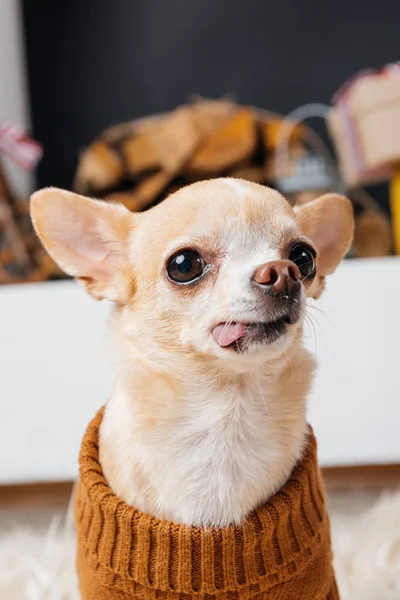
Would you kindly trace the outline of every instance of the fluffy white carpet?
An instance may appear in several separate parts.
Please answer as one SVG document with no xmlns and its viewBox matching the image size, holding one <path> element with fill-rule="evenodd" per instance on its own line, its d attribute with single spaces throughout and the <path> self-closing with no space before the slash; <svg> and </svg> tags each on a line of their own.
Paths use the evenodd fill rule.
<svg viewBox="0 0 400 600">
<path fill-rule="evenodd" d="M 371 508 L 356 516 L 336 515 L 332 512 L 332 530 L 336 572 L 342 600 L 400 600 L 400 493 L 382 496 Z"/>
<path fill-rule="evenodd" d="M 360 502 L 353 503 L 351 511 L 333 499 L 331 509 L 335 563 L 342 600 L 400 600 L 400 493 L 381 497 L 372 507 L 360 511 Z M 50 525 L 48 516 L 35 524 L 17 522 L 8 516 L 0 529 L 0 600 L 79 600 L 76 586 L 75 563 L 75 542 L 70 513 L 65 520 L 61 514 L 52 518 Z"/>
</svg>

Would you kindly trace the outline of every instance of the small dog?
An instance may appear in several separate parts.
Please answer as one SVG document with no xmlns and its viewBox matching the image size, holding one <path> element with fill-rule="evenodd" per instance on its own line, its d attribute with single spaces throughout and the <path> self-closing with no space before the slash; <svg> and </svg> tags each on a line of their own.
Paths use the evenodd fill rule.
<svg viewBox="0 0 400 600">
<path fill-rule="evenodd" d="M 118 204 L 93 200 L 59 189 L 45 189 L 32 196 L 32 217 L 37 232 L 48 252 L 63 269 L 83 283 L 91 295 L 98 299 L 106 298 L 115 304 L 110 319 L 116 377 L 115 387 L 106 407 L 100 433 L 100 462 L 112 491 L 128 503 L 156 517 L 187 525 L 222 527 L 243 522 L 244 517 L 282 488 L 302 454 L 307 434 L 305 402 L 313 377 L 314 361 L 301 342 L 307 297 L 320 297 L 326 276 L 333 272 L 349 248 L 353 232 L 353 209 L 346 198 L 330 193 L 294 210 L 278 192 L 254 183 L 226 178 L 194 183 L 143 214 L 132 214 Z"/>
</svg>

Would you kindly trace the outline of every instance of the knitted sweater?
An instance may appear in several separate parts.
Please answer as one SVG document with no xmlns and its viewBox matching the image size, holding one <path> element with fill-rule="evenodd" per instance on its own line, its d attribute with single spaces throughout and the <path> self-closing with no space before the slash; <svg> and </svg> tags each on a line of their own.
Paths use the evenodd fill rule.
<svg viewBox="0 0 400 600">
<path fill-rule="evenodd" d="M 326 511 L 324 491 L 317 462 L 315 439 L 310 429 L 308 444 L 302 459 L 283 488 L 265 504 L 250 514 L 243 524 L 219 529 L 195 528 L 159 520 L 126 504 L 113 493 L 105 480 L 99 461 L 99 432 L 103 411 L 101 410 L 90 424 L 83 439 L 80 456 L 80 477 L 76 494 L 75 515 L 78 538 L 77 566 L 82 600 L 187 600 L 194 598 L 201 600 L 339 600 L 332 564 L 328 515 Z"/>
</svg>

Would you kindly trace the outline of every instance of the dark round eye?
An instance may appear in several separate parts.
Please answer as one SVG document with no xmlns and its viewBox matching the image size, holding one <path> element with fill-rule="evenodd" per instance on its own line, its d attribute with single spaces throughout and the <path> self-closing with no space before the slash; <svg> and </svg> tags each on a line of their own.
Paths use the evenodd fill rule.
<svg viewBox="0 0 400 600">
<path fill-rule="evenodd" d="M 314 276 L 316 272 L 315 253 L 309 246 L 302 244 L 297 244 L 292 247 L 289 256 L 289 260 L 295 263 L 298 267 L 300 271 L 302 278 L 310 278 Z"/>
<path fill-rule="evenodd" d="M 168 261 L 167 270 L 168 275 L 171 280 L 177 283 L 188 283 L 193 281 L 201 276 L 204 270 L 205 266 L 204 260 L 202 258 L 197 252 L 190 250 L 183 250 L 176 254 Z"/>
</svg>

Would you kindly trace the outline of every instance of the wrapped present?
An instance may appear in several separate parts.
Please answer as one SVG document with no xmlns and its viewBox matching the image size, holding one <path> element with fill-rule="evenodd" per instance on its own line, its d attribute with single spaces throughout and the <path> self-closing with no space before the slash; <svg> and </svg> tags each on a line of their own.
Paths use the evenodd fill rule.
<svg viewBox="0 0 400 600">
<path fill-rule="evenodd" d="M 0 284 L 39 281 L 48 279 L 59 272 L 57 267 L 44 250 L 33 230 L 29 212 L 29 202 L 16 197 L 9 183 L 0 159 Z M 19 165 L 25 169 L 34 169 L 43 152 L 39 144 L 26 136 L 24 129 L 18 126 L 0 122 L 0 151 L 8 154 Z"/>
<path fill-rule="evenodd" d="M 359 73 L 339 90 L 334 98 L 334 105 L 328 117 L 329 126 L 339 159 L 342 176 L 349 187 L 363 185 L 389 179 L 395 167 L 400 161 L 400 62 L 376 71 L 363 71 Z"/>
</svg>

